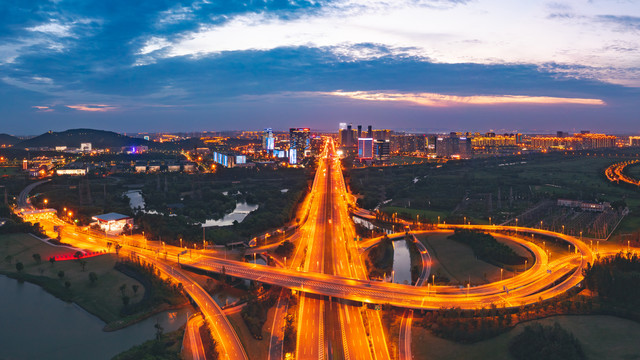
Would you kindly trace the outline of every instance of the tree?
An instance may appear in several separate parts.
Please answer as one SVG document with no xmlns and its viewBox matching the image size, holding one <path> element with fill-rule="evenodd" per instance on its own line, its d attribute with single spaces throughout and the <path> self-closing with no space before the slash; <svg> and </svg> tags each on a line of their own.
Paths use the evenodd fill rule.
<svg viewBox="0 0 640 360">
<path fill-rule="evenodd" d="M 124 295 L 123 297 L 122 295 L 122 301 L 124 306 L 126 306 L 130 303 L 130 299 L 129 296 Z"/>
<path fill-rule="evenodd" d="M 82 272 L 84 272 L 86 269 L 87 261 L 83 259 L 82 259 L 80 260 L 79 261 L 79 262 L 82 268 Z"/>
<path fill-rule="evenodd" d="M 15 266 L 17 271 L 21 273 L 24 268 L 24 265 L 20 262 L 17 262 Z"/>
<path fill-rule="evenodd" d="M 70 281 L 65 281 L 65 282 L 64 284 L 67 289 L 70 289 L 71 285 Z"/>
<path fill-rule="evenodd" d="M 61 279 L 63 279 L 65 275 L 64 271 L 60 270 L 57 275 L 59 275 L 57 276 Z"/>
<path fill-rule="evenodd" d="M 134 294 L 137 294 L 138 288 L 139 290 L 139 285 L 135 284 L 133 285 L 132 286 L 132 287 Z"/>
<path fill-rule="evenodd" d="M 50 256 L 49 261 L 51 264 L 52 267 L 53 265 L 54 264 L 56 260 L 55 257 L 51 257 Z"/>
<path fill-rule="evenodd" d="M 120 291 L 123 297 L 125 296 L 126 284 L 122 284 L 119 288 Z"/>
<path fill-rule="evenodd" d="M 98 279 L 98 277 L 96 273 L 94 272 L 90 272 L 89 275 L 89 279 L 92 285 L 96 283 Z"/>
<path fill-rule="evenodd" d="M 13 257 L 12 255 L 7 255 L 4 260 L 6 260 L 4 261 L 10 264 L 12 263 Z"/>
<path fill-rule="evenodd" d="M 156 340 L 160 340 L 162 338 L 163 330 L 164 330 L 162 326 L 159 324 L 158 320 L 157 320 L 155 325 L 154 326 L 156 330 Z"/>
<path fill-rule="evenodd" d="M 119 252 L 122 247 L 120 244 L 116 244 L 115 247 L 116 255 L 119 256 Z"/>
<path fill-rule="evenodd" d="M 74 254 L 74 258 L 77 260 L 80 260 L 82 258 L 83 254 L 82 252 L 78 251 L 77 250 Z"/>
<path fill-rule="evenodd" d="M 40 264 L 42 259 L 41 260 L 41 255 L 38 253 L 34 253 L 32 256 L 36 263 L 39 264 Z"/>
</svg>

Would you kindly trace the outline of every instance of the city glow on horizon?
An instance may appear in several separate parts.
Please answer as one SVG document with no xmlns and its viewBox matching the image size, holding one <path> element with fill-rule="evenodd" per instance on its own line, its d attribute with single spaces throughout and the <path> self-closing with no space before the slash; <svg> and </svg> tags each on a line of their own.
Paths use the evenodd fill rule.
<svg viewBox="0 0 640 360">
<path fill-rule="evenodd" d="M 358 91 L 352 92 L 337 91 L 324 93 L 328 95 L 345 97 L 358 100 L 386 102 L 406 102 L 421 106 L 434 107 L 445 107 L 471 105 L 490 105 L 523 104 L 552 105 L 564 104 L 604 106 L 607 104 L 600 99 L 572 98 L 568 98 L 541 96 L 509 95 L 484 95 L 462 96 L 451 95 L 432 93 L 399 93 L 367 91 Z"/>
</svg>

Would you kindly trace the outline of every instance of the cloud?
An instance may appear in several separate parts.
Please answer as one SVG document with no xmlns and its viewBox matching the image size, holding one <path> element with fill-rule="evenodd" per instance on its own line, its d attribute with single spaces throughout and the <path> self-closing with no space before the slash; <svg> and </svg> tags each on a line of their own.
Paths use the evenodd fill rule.
<svg viewBox="0 0 640 360">
<path fill-rule="evenodd" d="M 630 30 L 636 32 L 640 30 L 640 17 L 634 16 L 628 16 L 606 15 L 601 15 L 597 17 L 598 20 L 606 23 L 610 23 L 616 25 L 623 30 Z"/>
<path fill-rule="evenodd" d="M 37 109 L 37 111 L 42 112 L 50 112 L 54 111 L 54 109 L 49 107 L 50 106 L 39 106 L 35 105 L 37 106 L 33 106 L 31 107 Z"/>
<path fill-rule="evenodd" d="M 96 104 L 79 104 L 75 105 L 65 105 L 69 108 L 80 111 L 95 112 L 106 112 L 114 110 L 118 109 L 116 108 L 118 107 L 108 105 Z"/>
<path fill-rule="evenodd" d="M 66 24 L 61 24 L 57 22 L 53 21 L 48 23 L 35 26 L 27 29 L 28 31 L 37 32 L 43 33 L 60 37 L 66 37 L 71 35 L 70 28 L 71 30 L 71 26 Z"/>
<path fill-rule="evenodd" d="M 595 105 L 602 106 L 607 104 L 602 99 L 566 98 L 543 96 L 509 95 L 484 95 L 462 96 L 433 93 L 400 93 L 368 91 L 358 91 L 352 92 L 336 91 L 323 94 L 328 95 L 360 100 L 382 102 L 400 102 L 429 107 L 445 107 L 475 105 L 495 105 L 518 104 L 553 105 L 567 104 L 580 105 Z"/>
</svg>

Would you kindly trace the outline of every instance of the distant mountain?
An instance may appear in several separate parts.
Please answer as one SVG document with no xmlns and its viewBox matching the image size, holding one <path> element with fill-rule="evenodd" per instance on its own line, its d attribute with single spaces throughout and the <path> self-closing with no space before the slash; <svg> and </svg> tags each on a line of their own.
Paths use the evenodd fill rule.
<svg viewBox="0 0 640 360">
<path fill-rule="evenodd" d="M 49 132 L 27 140 L 22 141 L 14 145 L 15 148 L 54 148 L 57 146 L 65 146 L 69 148 L 80 148 L 81 143 L 91 143 L 93 148 L 99 149 L 108 148 L 115 148 L 129 146 L 152 145 L 151 142 L 143 139 L 130 137 L 109 131 L 89 129 L 72 129 L 61 132 Z"/>
<path fill-rule="evenodd" d="M 5 146 L 5 147 L 16 144 L 16 143 L 20 142 L 20 139 L 14 136 L 6 134 L 0 134 L 0 146 Z"/>
</svg>

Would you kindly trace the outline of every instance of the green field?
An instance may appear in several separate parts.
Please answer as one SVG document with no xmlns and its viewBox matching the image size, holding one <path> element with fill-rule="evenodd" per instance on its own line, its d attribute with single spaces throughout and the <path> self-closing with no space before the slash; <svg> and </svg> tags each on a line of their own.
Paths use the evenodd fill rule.
<svg viewBox="0 0 640 360">
<path fill-rule="evenodd" d="M 620 234 L 636 232 L 640 229 L 640 190 L 608 182 L 603 172 L 609 165 L 624 160 L 611 151 L 597 153 L 567 154 L 561 152 L 497 158 L 478 159 L 466 161 L 451 161 L 445 164 L 427 164 L 403 166 L 375 167 L 349 170 L 348 179 L 352 190 L 359 198 L 359 205 L 365 208 L 372 209 L 384 201 L 390 200 L 383 209 L 388 212 L 409 213 L 412 218 L 419 214 L 436 222 L 439 215 L 442 222 L 461 222 L 465 216 L 475 223 L 487 223 L 490 216 L 493 223 L 500 223 L 516 216 L 544 200 L 554 201 L 559 198 L 573 199 L 586 201 L 609 202 L 624 200 L 631 212 L 622 222 L 612 238 L 617 241 Z M 640 172 L 639 166 L 632 171 Z"/>
<path fill-rule="evenodd" d="M 566 330 L 573 333 L 576 338 L 581 342 L 588 359 L 640 359 L 640 351 L 636 342 L 640 332 L 640 324 L 629 320 L 608 316 L 580 315 L 582 316 L 562 316 L 552 317 L 535 321 L 547 325 L 551 325 L 556 321 Z M 448 359 L 482 360 L 487 359 L 512 359 L 508 352 L 509 341 L 523 330 L 527 323 L 518 325 L 508 332 L 491 339 L 472 344 L 461 344 L 435 337 L 429 332 L 418 325 L 412 326 L 412 352 L 415 359 L 443 360 Z"/>
<path fill-rule="evenodd" d="M 454 232 L 444 232 L 418 236 L 419 240 L 426 246 L 432 257 L 433 262 L 431 274 L 435 274 L 439 271 L 441 275 L 448 277 L 452 283 L 464 284 L 470 279 L 472 285 L 483 284 L 500 280 L 500 268 L 477 259 L 474 255 L 470 247 L 455 241 L 446 238 Z M 518 245 L 500 238 L 497 239 L 513 248 L 519 255 L 528 257 L 530 265 L 532 261 L 531 254 L 525 249 Z M 513 273 L 505 270 L 503 274 L 504 277 L 513 276 Z"/>
<path fill-rule="evenodd" d="M 15 263 L 20 262 L 24 264 L 23 276 L 25 280 L 36 283 L 49 292 L 61 298 L 75 302 L 83 308 L 108 323 L 120 319 L 120 310 L 123 306 L 121 295 L 120 286 L 126 284 L 125 294 L 130 297 L 132 304 L 141 300 L 144 294 L 144 287 L 137 281 L 113 269 L 116 259 L 116 254 L 108 254 L 86 259 L 87 264 L 84 272 L 78 261 L 74 260 L 56 262 L 52 265 L 48 260 L 50 256 L 68 254 L 74 255 L 75 251 L 64 247 L 56 247 L 43 242 L 28 234 L 11 234 L 9 235 L 0 235 L 0 272 L 11 275 L 17 274 Z M 89 272 L 96 272 L 98 279 L 94 286 L 89 282 Z M 37 264 L 32 255 L 36 253 L 41 254 L 42 263 Z M 135 295 L 132 289 L 132 285 L 138 285 L 139 289 Z M 64 278 L 60 279 L 58 275 L 58 271 L 64 271 Z M 64 286 L 65 281 L 69 281 L 72 286 L 68 289 Z M 10 262 L 6 257 L 11 256 Z"/>
</svg>

